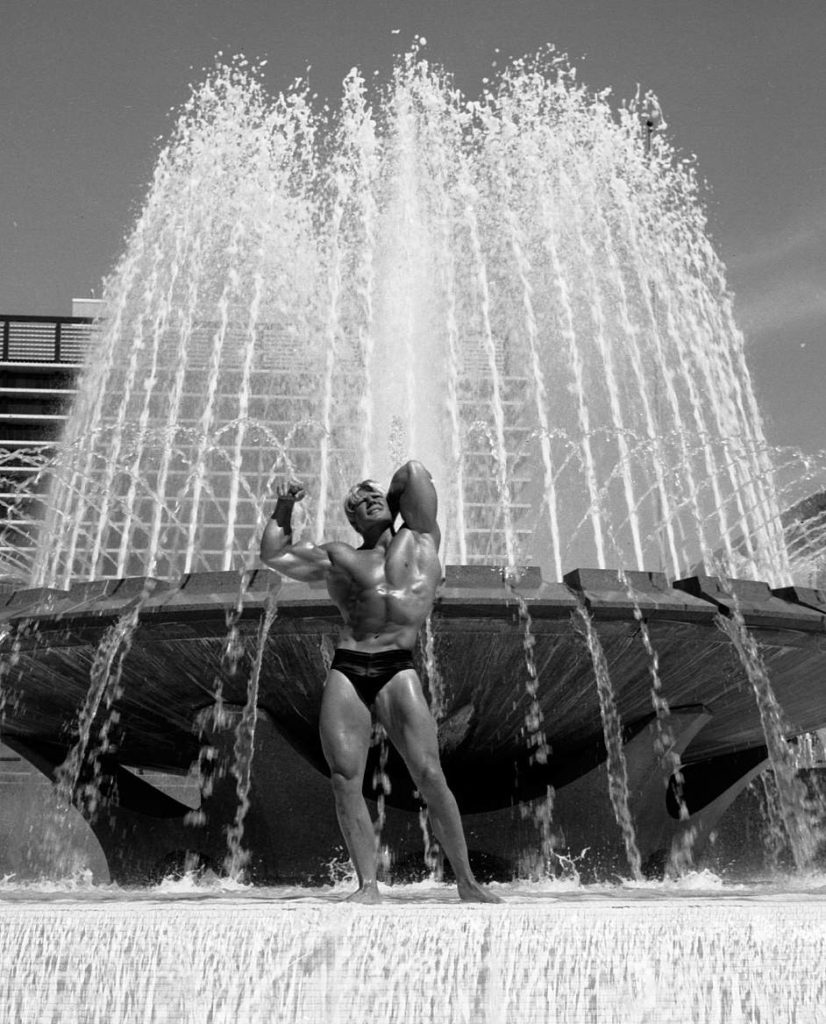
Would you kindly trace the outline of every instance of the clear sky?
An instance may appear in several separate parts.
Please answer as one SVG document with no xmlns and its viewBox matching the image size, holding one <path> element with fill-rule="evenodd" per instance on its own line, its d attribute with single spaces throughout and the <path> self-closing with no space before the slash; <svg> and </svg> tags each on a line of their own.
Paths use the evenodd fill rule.
<svg viewBox="0 0 826 1024">
<path fill-rule="evenodd" d="M 265 83 L 275 93 L 306 74 L 317 93 L 337 100 L 341 80 L 352 66 L 387 77 L 395 58 L 420 34 L 428 39 L 422 55 L 445 66 L 468 97 L 478 94 L 493 65 L 552 44 L 569 55 L 582 81 L 595 91 L 611 87 L 618 103 L 641 87 L 659 95 L 671 137 L 685 154 L 696 154 L 700 173 L 709 185 L 706 202 L 712 236 L 727 269 L 769 438 L 775 444 L 826 450 L 826 3 L 822 0 L 58 0 L 10 0 L 3 14 L 0 68 L 0 313 L 69 314 L 72 298 L 99 294 L 101 278 L 114 266 L 144 195 L 161 142 L 168 135 L 177 110 L 219 52 L 268 60 Z"/>
</svg>

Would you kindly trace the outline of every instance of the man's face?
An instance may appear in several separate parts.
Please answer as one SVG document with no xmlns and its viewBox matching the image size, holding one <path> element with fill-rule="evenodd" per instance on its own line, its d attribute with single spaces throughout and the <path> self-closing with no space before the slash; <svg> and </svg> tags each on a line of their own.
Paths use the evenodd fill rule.
<svg viewBox="0 0 826 1024">
<path fill-rule="evenodd" d="M 356 503 L 352 509 L 352 520 L 354 528 L 361 534 L 374 527 L 377 523 L 392 524 L 392 518 L 385 494 L 377 487 L 366 486 L 359 489 Z"/>
</svg>

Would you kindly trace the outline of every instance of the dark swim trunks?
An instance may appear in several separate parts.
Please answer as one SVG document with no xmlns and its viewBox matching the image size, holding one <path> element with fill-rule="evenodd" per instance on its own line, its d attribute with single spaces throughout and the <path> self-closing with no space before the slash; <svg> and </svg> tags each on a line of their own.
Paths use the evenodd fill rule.
<svg viewBox="0 0 826 1024">
<path fill-rule="evenodd" d="M 339 671 L 349 679 L 365 706 L 371 709 L 380 690 L 400 671 L 415 668 L 411 652 L 404 650 L 394 650 L 375 653 L 371 654 L 343 649 L 336 649 L 331 668 Z"/>
</svg>

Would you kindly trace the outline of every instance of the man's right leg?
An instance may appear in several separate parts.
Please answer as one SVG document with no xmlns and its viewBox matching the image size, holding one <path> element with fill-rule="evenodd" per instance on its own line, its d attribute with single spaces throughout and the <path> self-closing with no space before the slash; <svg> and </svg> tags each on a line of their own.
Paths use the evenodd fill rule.
<svg viewBox="0 0 826 1024">
<path fill-rule="evenodd" d="M 362 790 L 372 728 L 371 713 L 360 699 L 347 677 L 337 670 L 331 670 L 326 681 L 320 713 L 320 734 L 323 751 L 330 769 L 338 821 L 359 881 L 359 890 L 350 898 L 362 902 L 376 902 L 379 898 L 377 883 L 377 846 L 375 833 Z"/>
<path fill-rule="evenodd" d="M 436 724 L 428 707 L 416 671 L 406 670 L 397 674 L 380 692 L 376 702 L 377 715 L 406 764 L 416 787 L 426 803 L 435 834 L 447 855 L 455 874 L 460 898 L 465 901 L 498 903 L 502 901 L 477 882 L 470 867 L 466 842 L 456 800 L 448 786 L 440 762 Z"/>
</svg>

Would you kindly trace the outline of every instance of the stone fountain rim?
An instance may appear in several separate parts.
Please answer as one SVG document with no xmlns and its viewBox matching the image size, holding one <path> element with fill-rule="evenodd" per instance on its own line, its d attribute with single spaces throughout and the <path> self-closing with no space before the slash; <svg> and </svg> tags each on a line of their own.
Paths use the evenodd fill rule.
<svg viewBox="0 0 826 1024">
<path fill-rule="evenodd" d="M 520 603 L 532 621 L 568 620 L 583 605 L 597 622 L 609 620 L 654 622 L 660 620 L 712 625 L 717 614 L 729 616 L 738 608 L 749 628 L 817 633 L 826 633 L 826 594 L 816 589 L 795 586 L 775 588 L 763 581 L 697 575 L 671 582 L 663 572 L 578 568 L 566 574 L 561 582 L 543 580 L 539 566 L 525 566 L 509 574 L 507 586 L 502 566 L 447 565 L 434 610 L 435 620 L 496 619 L 519 622 Z M 235 606 L 238 619 L 258 619 L 269 602 L 276 599 L 280 617 L 338 620 L 338 613 L 327 596 L 324 583 L 298 583 L 266 569 L 255 569 L 245 576 L 236 570 L 187 573 L 177 582 L 145 577 L 110 578 L 74 583 L 68 590 L 43 587 L 18 589 L 0 596 L 0 623 L 18 627 L 31 621 L 44 628 L 59 628 L 69 622 L 102 625 L 133 611 L 140 604 L 139 619 L 158 622 L 224 616 Z"/>
</svg>

